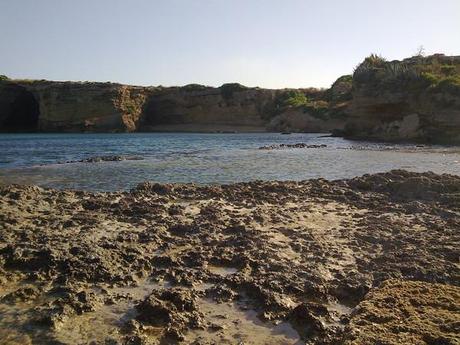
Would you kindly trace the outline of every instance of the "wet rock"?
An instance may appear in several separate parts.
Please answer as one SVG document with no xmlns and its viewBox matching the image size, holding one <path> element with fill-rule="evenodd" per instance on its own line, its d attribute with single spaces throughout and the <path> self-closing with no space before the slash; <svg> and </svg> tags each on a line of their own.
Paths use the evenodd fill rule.
<svg viewBox="0 0 460 345">
<path fill-rule="evenodd" d="M 205 291 L 206 295 L 206 297 L 211 298 L 215 301 L 219 303 L 232 301 L 238 297 L 238 293 L 237 293 L 231 289 L 225 286 L 217 285 L 219 286 L 214 286 L 210 288 Z"/>
<path fill-rule="evenodd" d="M 460 227 L 459 177 L 397 170 L 347 180 L 329 181 L 323 179 L 295 182 L 257 181 L 218 186 L 146 184 L 130 192 L 98 193 L 65 191 L 17 186 L 0 186 L 0 271 L 1 308 L 0 328 L 20 333 L 39 343 L 43 339 L 55 339 L 59 331 L 83 320 L 91 319 L 95 338 L 81 340 L 85 343 L 103 343 L 108 337 L 122 344 L 127 339 L 144 344 L 170 340 L 176 342 L 196 327 L 211 332 L 207 327 L 218 321 L 209 319 L 203 302 L 207 296 L 213 305 L 223 308 L 232 300 L 241 308 L 254 308 L 260 320 L 275 323 L 289 319 L 304 342 L 331 344 L 342 336 L 348 336 L 377 321 L 380 328 L 379 307 L 385 320 L 391 320 L 384 306 L 399 308 L 399 296 L 391 295 L 388 301 L 378 300 L 373 310 L 351 315 L 350 309 L 373 294 L 374 288 L 386 279 L 413 280 L 442 284 L 445 288 L 459 284 L 457 232 Z M 448 320 L 435 331 L 426 333 L 421 326 L 411 331 L 416 340 L 455 342 L 455 324 Z M 395 288 L 400 292 L 408 290 L 413 298 L 403 302 L 434 321 L 437 314 L 430 312 L 425 291 L 438 291 L 432 288 L 419 287 L 410 289 Z M 400 316 L 401 324 L 395 322 L 393 329 L 401 334 L 411 327 L 409 319 Z M 229 326 L 216 332 L 228 338 Z M 375 335 L 370 344 L 385 340 Z M 109 330 L 96 330 L 101 324 Z"/>
<path fill-rule="evenodd" d="M 163 326 L 173 330 L 179 330 L 187 327 L 197 327 L 201 322 L 201 315 L 198 311 L 197 302 L 196 304 L 197 296 L 189 290 L 178 288 L 171 288 L 173 289 L 154 292 L 136 306 L 138 313 L 137 320 L 145 324 L 156 326 Z"/>
<path fill-rule="evenodd" d="M 385 334 L 385 343 L 391 345 L 406 343 L 447 344 L 453 344 L 458 343 L 458 336 L 450 336 L 445 333 L 458 330 L 458 301 L 460 297 L 460 290 L 457 286 L 397 280 L 392 279 L 385 282 L 379 287 L 371 291 L 355 310 L 351 317 L 350 323 L 343 337 L 342 342 L 347 345 L 369 343 L 377 343 L 382 341 L 382 334 Z"/>
<path fill-rule="evenodd" d="M 184 208 L 182 206 L 178 205 L 171 205 L 168 210 L 168 213 L 171 215 L 183 215 L 184 213 Z"/>
<path fill-rule="evenodd" d="M 440 199 L 442 194 L 453 194 L 460 193 L 460 177 L 452 175 L 444 174 L 440 176 L 433 173 L 424 173 L 415 175 L 403 170 L 394 170 L 387 173 L 368 175 L 352 179 L 348 182 L 350 186 L 360 189 L 370 191 L 374 191 L 388 193 L 395 198 L 413 200 L 433 200 Z"/>
<path fill-rule="evenodd" d="M 198 229 L 196 225 L 192 224 L 175 224 L 169 228 L 169 232 L 174 235 L 181 236 L 182 236 L 199 232 L 198 231 Z"/>
<path fill-rule="evenodd" d="M 6 303 L 10 303 L 25 302 L 30 301 L 35 299 L 39 296 L 40 292 L 38 288 L 37 287 L 32 285 L 27 285 L 29 286 L 24 286 L 11 293 L 7 294 L 0 299 L 1 302 Z"/>
<path fill-rule="evenodd" d="M 290 144 L 286 144 L 282 143 L 284 144 L 274 144 L 269 146 L 265 146 L 259 147 L 259 150 L 277 150 L 281 149 L 298 148 L 324 148 L 328 146 L 325 144 L 310 144 L 302 143 Z"/>
<path fill-rule="evenodd" d="M 133 188 L 133 192 L 138 193 L 152 193 L 161 195 L 165 195 L 171 192 L 174 189 L 169 185 L 156 183 L 148 182 L 143 182 L 145 183 L 138 184 L 134 190 Z"/>
<path fill-rule="evenodd" d="M 28 269 L 37 270 L 41 269 L 44 270 L 48 270 L 55 264 L 56 260 L 52 250 L 47 248 L 41 249 L 17 248 L 9 245 L 5 247 L 0 250 L 0 254 L 2 254 L 5 260 L 5 266 L 13 269 L 30 270 Z"/>
<path fill-rule="evenodd" d="M 83 159 L 79 160 L 75 160 L 63 162 L 58 163 L 60 164 L 77 163 L 88 163 L 109 162 L 115 162 L 127 160 L 142 160 L 145 158 L 138 156 L 130 156 L 114 155 L 110 155 L 108 156 L 96 156 Z"/>
<path fill-rule="evenodd" d="M 59 300 L 45 306 L 36 308 L 34 322 L 39 325 L 43 325 L 49 327 L 54 330 L 58 330 L 65 322 L 75 315 L 75 310 L 70 306 Z"/>
<path fill-rule="evenodd" d="M 326 327 L 323 319 L 329 315 L 327 308 L 319 304 L 313 303 L 302 303 L 294 308 L 289 315 L 289 320 L 293 326 L 301 335 L 304 339 L 308 339 L 320 337 L 324 335 L 326 331 Z"/>
</svg>

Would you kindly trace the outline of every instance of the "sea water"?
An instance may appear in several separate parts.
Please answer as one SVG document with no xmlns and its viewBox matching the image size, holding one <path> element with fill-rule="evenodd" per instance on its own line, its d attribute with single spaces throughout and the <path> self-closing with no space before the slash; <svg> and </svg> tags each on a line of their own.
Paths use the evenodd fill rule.
<svg viewBox="0 0 460 345">
<path fill-rule="evenodd" d="M 321 177 L 329 179 L 349 178 L 369 173 L 383 172 L 393 169 L 404 169 L 413 171 L 460 174 L 460 147 L 437 146 L 406 144 L 390 144 L 347 140 L 313 133 L 284 135 L 277 133 L 246 133 L 224 134 L 178 133 L 134 133 L 130 134 L 0 134 L 0 183 L 34 184 L 46 187 L 79 189 L 99 191 L 127 190 L 144 181 L 154 181 L 164 183 L 196 183 L 200 184 L 229 183 L 256 180 L 302 180 Z M 310 145 L 327 145 L 319 148 L 292 148 L 269 150 L 260 150 L 261 146 L 302 143 Z M 93 163 L 75 162 L 89 158 L 109 155 L 123 156 L 132 159 L 117 161 L 105 161 Z"/>
</svg>

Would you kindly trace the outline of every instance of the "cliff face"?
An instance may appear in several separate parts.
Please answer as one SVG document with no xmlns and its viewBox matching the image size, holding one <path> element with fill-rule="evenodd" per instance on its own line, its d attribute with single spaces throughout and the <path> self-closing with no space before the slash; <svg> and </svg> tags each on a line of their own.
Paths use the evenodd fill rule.
<svg viewBox="0 0 460 345">
<path fill-rule="evenodd" d="M 32 82 L 19 82 L 15 83 L 33 96 L 39 108 L 39 114 L 36 129 L 42 131 L 54 132 L 113 131 L 135 131 L 143 106 L 149 92 L 147 88 L 127 86 L 109 83 L 84 83 L 40 81 Z"/>
<path fill-rule="evenodd" d="M 215 88 L 196 85 L 189 85 L 184 87 L 157 89 L 147 101 L 139 128 L 144 131 L 167 130 L 230 130 L 265 131 L 267 122 L 264 118 L 264 111 L 268 105 L 272 103 L 278 91 L 274 90 L 254 88 L 247 88 L 238 84 L 226 84 L 219 88 Z"/>
<path fill-rule="evenodd" d="M 460 143 L 460 57 L 451 57 L 438 54 L 427 57 L 414 57 L 400 61 L 387 61 L 380 57 L 372 55 L 356 68 L 354 74 L 340 77 L 328 90 L 308 89 L 289 89 L 275 90 L 245 87 L 238 84 L 225 84 L 218 88 L 192 84 L 182 87 L 139 87 L 108 83 L 91 83 L 0 80 L 0 131 L 100 132 L 159 131 L 262 131 L 327 132 L 336 130 L 337 134 L 353 139 L 370 139 L 390 141 L 400 141 L 404 140 L 439 143 Z"/>
<path fill-rule="evenodd" d="M 315 89 L 303 90 L 276 90 L 244 87 L 238 84 L 225 84 L 218 88 L 208 87 L 200 85 L 188 85 L 183 87 L 157 88 L 139 87 L 108 83 L 89 83 L 34 81 L 2 81 L 0 85 L 0 129 L 4 131 L 86 132 L 167 131 L 254 131 L 279 130 L 302 131 L 327 131 L 338 125 L 323 116 L 312 116 L 303 105 L 289 103 L 292 92 L 315 99 L 325 93 Z"/>
<path fill-rule="evenodd" d="M 0 129 L 6 131 L 34 131 L 38 129 L 39 113 L 39 105 L 33 94 L 24 87 L 14 83 L 4 82 L 0 82 Z"/>
<path fill-rule="evenodd" d="M 8 81 L 0 83 L 0 129 L 7 131 L 19 131 L 23 130 L 53 132 L 118 131 L 135 131 L 137 126 L 149 89 L 108 83 L 82 83 L 38 81 Z"/>
<path fill-rule="evenodd" d="M 356 70 L 353 77 L 352 99 L 348 111 L 349 118 L 344 133 L 347 137 L 391 141 L 399 141 L 403 140 L 438 143 L 460 143 L 460 57 L 450 57 L 442 55 L 434 55 L 427 57 L 415 57 L 400 61 L 388 62 L 376 56 L 368 57 Z"/>
</svg>

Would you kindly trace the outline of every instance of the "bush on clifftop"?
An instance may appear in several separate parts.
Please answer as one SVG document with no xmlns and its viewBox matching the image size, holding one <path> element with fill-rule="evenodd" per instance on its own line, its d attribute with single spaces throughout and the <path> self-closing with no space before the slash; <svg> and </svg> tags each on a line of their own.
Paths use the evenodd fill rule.
<svg viewBox="0 0 460 345">
<path fill-rule="evenodd" d="M 413 92 L 421 92 L 427 90 L 431 90 L 434 92 L 458 92 L 460 73 L 460 69 L 459 64 L 439 54 L 426 57 L 418 56 L 401 61 L 394 61 L 388 62 L 382 57 L 372 54 L 356 67 L 353 76 L 353 85 L 357 87 L 365 84 L 368 89 L 375 88 L 409 90 Z"/>
<path fill-rule="evenodd" d="M 366 57 L 363 63 L 364 64 L 367 66 L 372 67 L 383 67 L 384 65 L 387 61 L 385 58 L 380 55 L 374 53 L 367 57 Z"/>
<path fill-rule="evenodd" d="M 0 75 L 0 81 L 10 80 L 9 79 L 6 75 Z"/>
<path fill-rule="evenodd" d="M 188 84 L 182 87 L 182 89 L 186 91 L 204 91 L 210 89 L 210 87 L 208 86 L 203 85 L 199 84 Z"/>
<path fill-rule="evenodd" d="M 308 99 L 305 94 L 297 90 L 290 90 L 284 93 L 283 93 L 278 97 L 277 101 L 277 105 L 281 108 L 285 109 L 291 107 L 297 107 L 302 106 L 308 103 Z"/>
<path fill-rule="evenodd" d="M 371 54 L 370 56 L 366 57 L 364 61 L 355 68 L 352 76 L 353 80 L 359 83 L 363 83 L 368 82 L 374 79 L 377 71 L 382 68 L 383 68 L 387 60 L 379 55 Z"/>
<path fill-rule="evenodd" d="M 233 97 L 233 93 L 235 92 L 242 91 L 247 89 L 249 88 L 245 86 L 238 83 L 227 83 L 220 86 L 220 90 L 223 98 L 225 99 L 229 99 Z"/>
<path fill-rule="evenodd" d="M 458 76 L 452 76 L 441 79 L 435 88 L 435 91 L 441 92 L 452 93 L 460 93 L 460 76 L 456 75 Z"/>
<path fill-rule="evenodd" d="M 319 101 L 310 102 L 304 105 L 303 108 L 303 112 L 309 114 L 314 117 L 319 119 L 326 120 L 328 117 L 329 108 L 329 104 L 327 101 L 321 100 L 317 100 Z"/>
</svg>

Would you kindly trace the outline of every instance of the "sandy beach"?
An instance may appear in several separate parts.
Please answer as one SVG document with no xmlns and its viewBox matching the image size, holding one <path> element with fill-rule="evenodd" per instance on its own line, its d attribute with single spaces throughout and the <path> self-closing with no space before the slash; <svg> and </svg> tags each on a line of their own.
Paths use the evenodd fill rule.
<svg viewBox="0 0 460 345">
<path fill-rule="evenodd" d="M 459 248 L 460 208 L 460 176 L 395 171 L 336 181 L 320 179 L 297 182 L 254 182 L 225 185 L 159 184 L 145 182 L 129 192 L 94 193 L 79 191 L 45 189 L 35 186 L 6 185 L 0 189 L 0 313 L 0 343 L 17 344 L 45 343 L 62 344 L 399 344 L 407 343 L 459 344 L 460 288 Z"/>
</svg>

